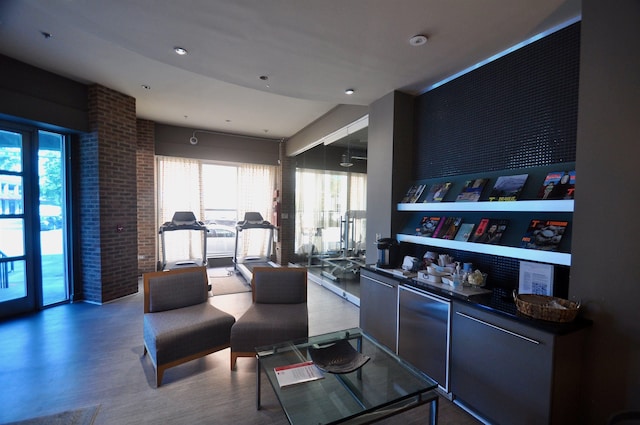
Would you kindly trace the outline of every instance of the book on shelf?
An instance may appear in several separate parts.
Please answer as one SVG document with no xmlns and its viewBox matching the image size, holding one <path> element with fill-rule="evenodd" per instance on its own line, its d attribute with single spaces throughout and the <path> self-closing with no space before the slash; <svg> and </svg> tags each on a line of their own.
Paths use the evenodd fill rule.
<svg viewBox="0 0 640 425">
<path fill-rule="evenodd" d="M 434 233 L 438 227 L 443 217 L 437 216 L 424 216 L 416 229 L 416 235 L 418 236 L 433 237 Z"/>
<path fill-rule="evenodd" d="M 451 182 L 445 182 L 441 183 L 436 183 L 431 186 L 428 191 L 424 201 L 425 203 L 434 202 L 441 202 L 444 198 L 449 190 L 452 184 Z"/>
<path fill-rule="evenodd" d="M 416 203 L 419 199 L 423 192 L 426 187 L 426 184 L 418 184 L 416 185 L 412 185 L 407 192 L 405 196 L 400 203 Z"/>
<path fill-rule="evenodd" d="M 462 222 L 462 217 L 447 217 L 444 221 L 442 228 L 437 233 L 436 237 L 443 239 L 452 240 L 454 239 Z"/>
<path fill-rule="evenodd" d="M 538 199 L 574 199 L 576 173 L 574 169 L 570 171 L 560 171 L 548 173 L 538 193 Z"/>
<path fill-rule="evenodd" d="M 489 201 L 517 201 L 528 178 L 528 174 L 521 174 L 519 175 L 499 176 L 489 195 Z"/>
<path fill-rule="evenodd" d="M 532 219 L 528 228 L 522 238 L 521 247 L 528 249 L 533 249 L 549 251 L 556 251 L 560 243 L 569 223 L 568 221 L 558 220 L 546 220 Z"/>
<path fill-rule="evenodd" d="M 456 198 L 456 202 L 475 202 L 479 200 L 482 194 L 482 192 L 488 180 L 487 178 L 481 178 L 477 179 L 471 180 L 466 181 L 463 188 Z"/>
<path fill-rule="evenodd" d="M 467 242 L 471 236 L 475 225 L 474 223 L 461 223 L 458 231 L 454 239 L 454 240 L 458 241 Z"/>
<path fill-rule="evenodd" d="M 509 221 L 508 219 L 496 219 L 482 218 L 470 240 L 471 242 L 491 244 L 498 244 L 507 228 Z"/>
<path fill-rule="evenodd" d="M 274 370 L 280 388 L 292 385 L 316 380 L 324 378 L 324 375 L 320 369 L 311 361 L 304 362 L 277 367 Z"/>
</svg>

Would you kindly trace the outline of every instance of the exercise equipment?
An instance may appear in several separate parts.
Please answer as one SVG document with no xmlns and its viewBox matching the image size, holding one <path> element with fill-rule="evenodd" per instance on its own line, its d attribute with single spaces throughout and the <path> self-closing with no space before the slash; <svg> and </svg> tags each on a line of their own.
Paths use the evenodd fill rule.
<svg viewBox="0 0 640 425">
<path fill-rule="evenodd" d="M 158 271 L 190 267 L 199 267 L 207 265 L 206 246 L 207 228 L 205 224 L 197 220 L 193 212 L 189 211 L 176 211 L 173 216 L 172 221 L 164 223 L 159 229 L 161 249 L 161 261 L 158 265 Z M 167 245 L 166 237 L 169 232 L 177 232 L 175 231 L 190 232 L 197 232 L 202 241 L 201 246 L 202 258 L 199 257 L 195 258 L 190 255 L 188 258 L 171 261 L 167 259 Z M 188 244 L 191 238 L 186 238 Z M 190 246 L 187 250 L 191 253 Z"/>
<path fill-rule="evenodd" d="M 340 240 L 341 244 L 340 255 L 333 257 L 320 257 L 323 270 L 320 272 L 323 276 L 335 281 L 339 280 L 340 276 L 348 272 L 355 274 L 359 273 L 361 267 L 365 265 L 363 244 L 361 239 L 356 234 L 363 233 L 366 220 L 366 211 L 358 210 L 349 210 L 341 220 L 340 227 L 341 233 Z M 324 270 L 325 267 L 330 270 Z"/>
<path fill-rule="evenodd" d="M 246 212 L 243 221 L 239 221 L 236 226 L 236 235 L 234 255 L 233 257 L 234 269 L 242 274 L 245 279 L 250 282 L 252 278 L 252 269 L 257 266 L 276 267 L 278 265 L 270 261 L 274 236 L 274 230 L 277 228 L 269 222 L 263 219 L 262 215 L 258 212 Z M 267 238 L 268 240 L 264 255 L 249 255 L 249 254 L 238 256 L 240 238 L 241 232 L 255 231 L 260 230 L 268 233 Z"/>
</svg>

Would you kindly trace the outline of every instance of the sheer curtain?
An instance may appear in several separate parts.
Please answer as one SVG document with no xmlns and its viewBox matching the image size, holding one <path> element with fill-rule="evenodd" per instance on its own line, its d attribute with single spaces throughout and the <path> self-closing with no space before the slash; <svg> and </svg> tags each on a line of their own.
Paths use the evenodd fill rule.
<svg viewBox="0 0 640 425">
<path fill-rule="evenodd" d="M 249 164 L 240 164 L 238 168 L 238 188 L 240 196 L 238 198 L 238 218 L 243 221 L 245 212 L 259 212 L 265 220 L 273 223 L 272 217 L 273 213 L 273 194 L 276 187 L 276 167 L 267 165 Z M 261 229 L 244 230 L 239 241 L 240 247 L 237 253 L 239 257 L 264 257 L 267 251 L 270 231 Z"/>
<path fill-rule="evenodd" d="M 159 225 L 171 221 L 176 211 L 192 211 L 198 220 L 204 221 L 204 210 L 202 198 L 202 177 L 200 161 L 190 159 L 158 156 L 156 160 L 157 164 L 157 218 Z M 179 230 L 164 233 L 165 239 L 165 261 L 177 261 L 193 259 L 202 259 L 203 232 L 187 230 Z"/>
<path fill-rule="evenodd" d="M 351 173 L 349 176 L 349 210 L 352 211 L 351 217 L 352 221 L 352 230 L 353 244 L 348 247 L 351 249 L 361 252 L 366 251 L 366 204 L 367 182 L 367 175 L 362 173 Z"/>
<path fill-rule="evenodd" d="M 324 253 L 346 249 L 362 250 L 366 245 L 365 241 L 366 229 L 366 174 L 307 169 L 297 169 L 296 174 L 296 222 L 295 245 L 296 252 L 302 254 L 310 254 L 314 248 L 316 252 Z M 349 212 L 350 225 L 349 240 L 345 241 L 341 232 L 344 228 L 341 222 L 347 218 L 347 212 Z"/>
<path fill-rule="evenodd" d="M 175 211 L 192 211 L 198 220 L 205 221 L 205 209 L 202 161 L 182 158 L 157 156 L 157 179 L 158 197 L 157 212 L 159 225 L 171 220 Z M 248 164 L 237 165 L 238 196 L 237 217 L 242 220 L 245 212 L 259 212 L 265 220 L 272 222 L 273 204 L 273 193 L 276 186 L 277 168 L 273 166 Z M 165 261 L 175 261 L 193 259 L 202 259 L 202 232 L 181 230 L 179 231 L 165 232 Z M 265 256 L 268 246 L 269 232 L 258 229 L 253 229 L 240 233 L 238 257 Z"/>
</svg>

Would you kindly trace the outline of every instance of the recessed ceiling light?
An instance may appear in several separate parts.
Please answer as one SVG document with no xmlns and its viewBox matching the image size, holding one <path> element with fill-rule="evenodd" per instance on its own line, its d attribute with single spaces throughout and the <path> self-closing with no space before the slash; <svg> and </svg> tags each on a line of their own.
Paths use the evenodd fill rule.
<svg viewBox="0 0 640 425">
<path fill-rule="evenodd" d="M 420 34 L 414 36 L 409 39 L 409 44 L 413 46 L 420 46 L 426 44 L 427 40 L 427 36 Z"/>
<path fill-rule="evenodd" d="M 345 94 L 350 95 L 354 94 L 355 92 L 355 90 L 350 88 L 351 89 L 346 89 L 345 92 Z"/>
<path fill-rule="evenodd" d="M 174 47 L 174 52 L 179 55 L 184 55 L 188 54 L 188 52 L 185 48 L 179 47 Z"/>
</svg>

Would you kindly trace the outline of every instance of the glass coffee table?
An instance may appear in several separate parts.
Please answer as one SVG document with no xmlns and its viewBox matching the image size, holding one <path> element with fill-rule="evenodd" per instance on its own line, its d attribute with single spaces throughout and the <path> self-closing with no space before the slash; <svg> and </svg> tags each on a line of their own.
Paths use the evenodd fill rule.
<svg viewBox="0 0 640 425">
<path fill-rule="evenodd" d="M 265 371 L 267 377 L 290 423 L 295 425 L 304 424 L 316 425 L 345 423 L 354 424 L 370 423 L 428 403 L 429 413 L 429 423 L 433 425 L 437 423 L 438 398 L 437 383 L 401 359 L 385 347 L 368 337 L 359 327 L 298 340 L 257 348 L 256 395 L 257 409 L 260 409 L 261 370 Z M 348 340 L 353 349 L 370 358 L 363 366 L 349 373 L 336 373 L 322 372 L 322 378 L 288 386 L 280 387 L 275 369 L 311 361 L 310 350 L 329 347 L 342 340 Z"/>
</svg>

